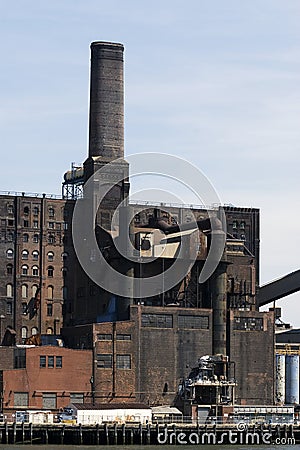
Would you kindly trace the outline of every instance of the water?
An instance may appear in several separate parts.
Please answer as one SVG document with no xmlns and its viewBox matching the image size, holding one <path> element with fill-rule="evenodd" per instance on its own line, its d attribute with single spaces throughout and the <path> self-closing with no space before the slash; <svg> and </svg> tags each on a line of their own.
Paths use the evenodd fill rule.
<svg viewBox="0 0 300 450">
<path fill-rule="evenodd" d="M 131 445 L 124 446 L 120 445 L 108 446 L 100 446 L 54 445 L 33 445 L 35 446 L 27 445 L 8 445 L 0 444 L 0 450 L 22 450 L 20 449 L 28 450 L 97 450 L 144 450 L 177 450 L 181 449 L 188 450 L 194 450 L 200 447 L 197 445 L 159 445 L 155 446 L 151 445 L 143 446 L 135 445 L 129 446 Z M 227 450 L 290 450 L 300 449 L 300 444 L 290 445 L 286 445 L 280 444 L 282 445 L 247 446 L 233 445 L 221 445 L 223 446 L 216 445 L 214 446 L 200 445 L 202 450 L 211 450 L 213 449 L 220 450 L 224 449 Z"/>
</svg>

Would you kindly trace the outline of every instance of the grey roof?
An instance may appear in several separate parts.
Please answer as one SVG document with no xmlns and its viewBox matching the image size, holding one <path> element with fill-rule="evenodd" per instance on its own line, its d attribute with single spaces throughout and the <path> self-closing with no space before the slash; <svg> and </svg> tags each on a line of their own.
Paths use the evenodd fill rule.
<svg viewBox="0 0 300 450">
<path fill-rule="evenodd" d="M 276 343 L 299 343 L 300 345 L 300 329 L 298 328 L 299 329 L 294 329 L 290 330 L 280 333 L 276 334 Z"/>
<path fill-rule="evenodd" d="M 182 415 L 182 412 L 175 407 L 174 407 L 167 405 L 160 405 L 162 406 L 152 407 L 152 413 L 155 414 L 165 414 Z"/>
</svg>

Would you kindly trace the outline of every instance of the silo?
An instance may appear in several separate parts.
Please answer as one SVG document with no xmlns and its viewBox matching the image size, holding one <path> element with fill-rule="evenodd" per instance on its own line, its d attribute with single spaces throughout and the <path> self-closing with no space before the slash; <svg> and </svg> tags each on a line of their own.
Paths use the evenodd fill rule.
<svg viewBox="0 0 300 450">
<path fill-rule="evenodd" d="M 299 404 L 299 355 L 287 355 L 286 358 L 286 404 Z"/>
<path fill-rule="evenodd" d="M 276 355 L 276 382 L 275 399 L 277 404 L 284 404 L 285 402 L 285 383 L 286 385 L 285 372 L 286 367 L 285 360 L 285 355 L 277 354 Z"/>
</svg>

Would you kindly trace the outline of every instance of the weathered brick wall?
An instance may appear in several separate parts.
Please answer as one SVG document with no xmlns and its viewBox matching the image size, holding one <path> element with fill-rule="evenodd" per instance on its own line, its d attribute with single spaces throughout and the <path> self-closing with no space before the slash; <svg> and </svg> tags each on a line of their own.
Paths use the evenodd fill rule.
<svg viewBox="0 0 300 450">
<path fill-rule="evenodd" d="M 230 361 L 234 361 L 236 366 L 236 377 L 238 384 L 236 392 L 236 399 L 238 403 L 249 404 L 272 404 L 274 391 L 274 324 L 273 313 L 266 313 L 250 311 L 231 311 L 230 316 Z M 263 330 L 259 331 L 252 331 L 240 330 L 234 329 L 234 317 L 245 317 L 263 319 Z"/>
</svg>

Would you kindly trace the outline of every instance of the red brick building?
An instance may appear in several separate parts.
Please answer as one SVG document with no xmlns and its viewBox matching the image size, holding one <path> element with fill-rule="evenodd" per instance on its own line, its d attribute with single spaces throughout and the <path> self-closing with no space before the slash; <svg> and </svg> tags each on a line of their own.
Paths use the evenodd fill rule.
<svg viewBox="0 0 300 450">
<path fill-rule="evenodd" d="M 69 349 L 62 347 L 46 346 L 21 349 L 24 350 L 14 362 L 14 369 L 2 371 L 1 383 L 2 387 L 3 411 L 9 413 L 19 409 L 44 409 L 57 410 L 66 406 L 71 402 L 82 403 L 85 401 L 91 401 L 92 352 L 89 350 L 79 350 Z"/>
</svg>

